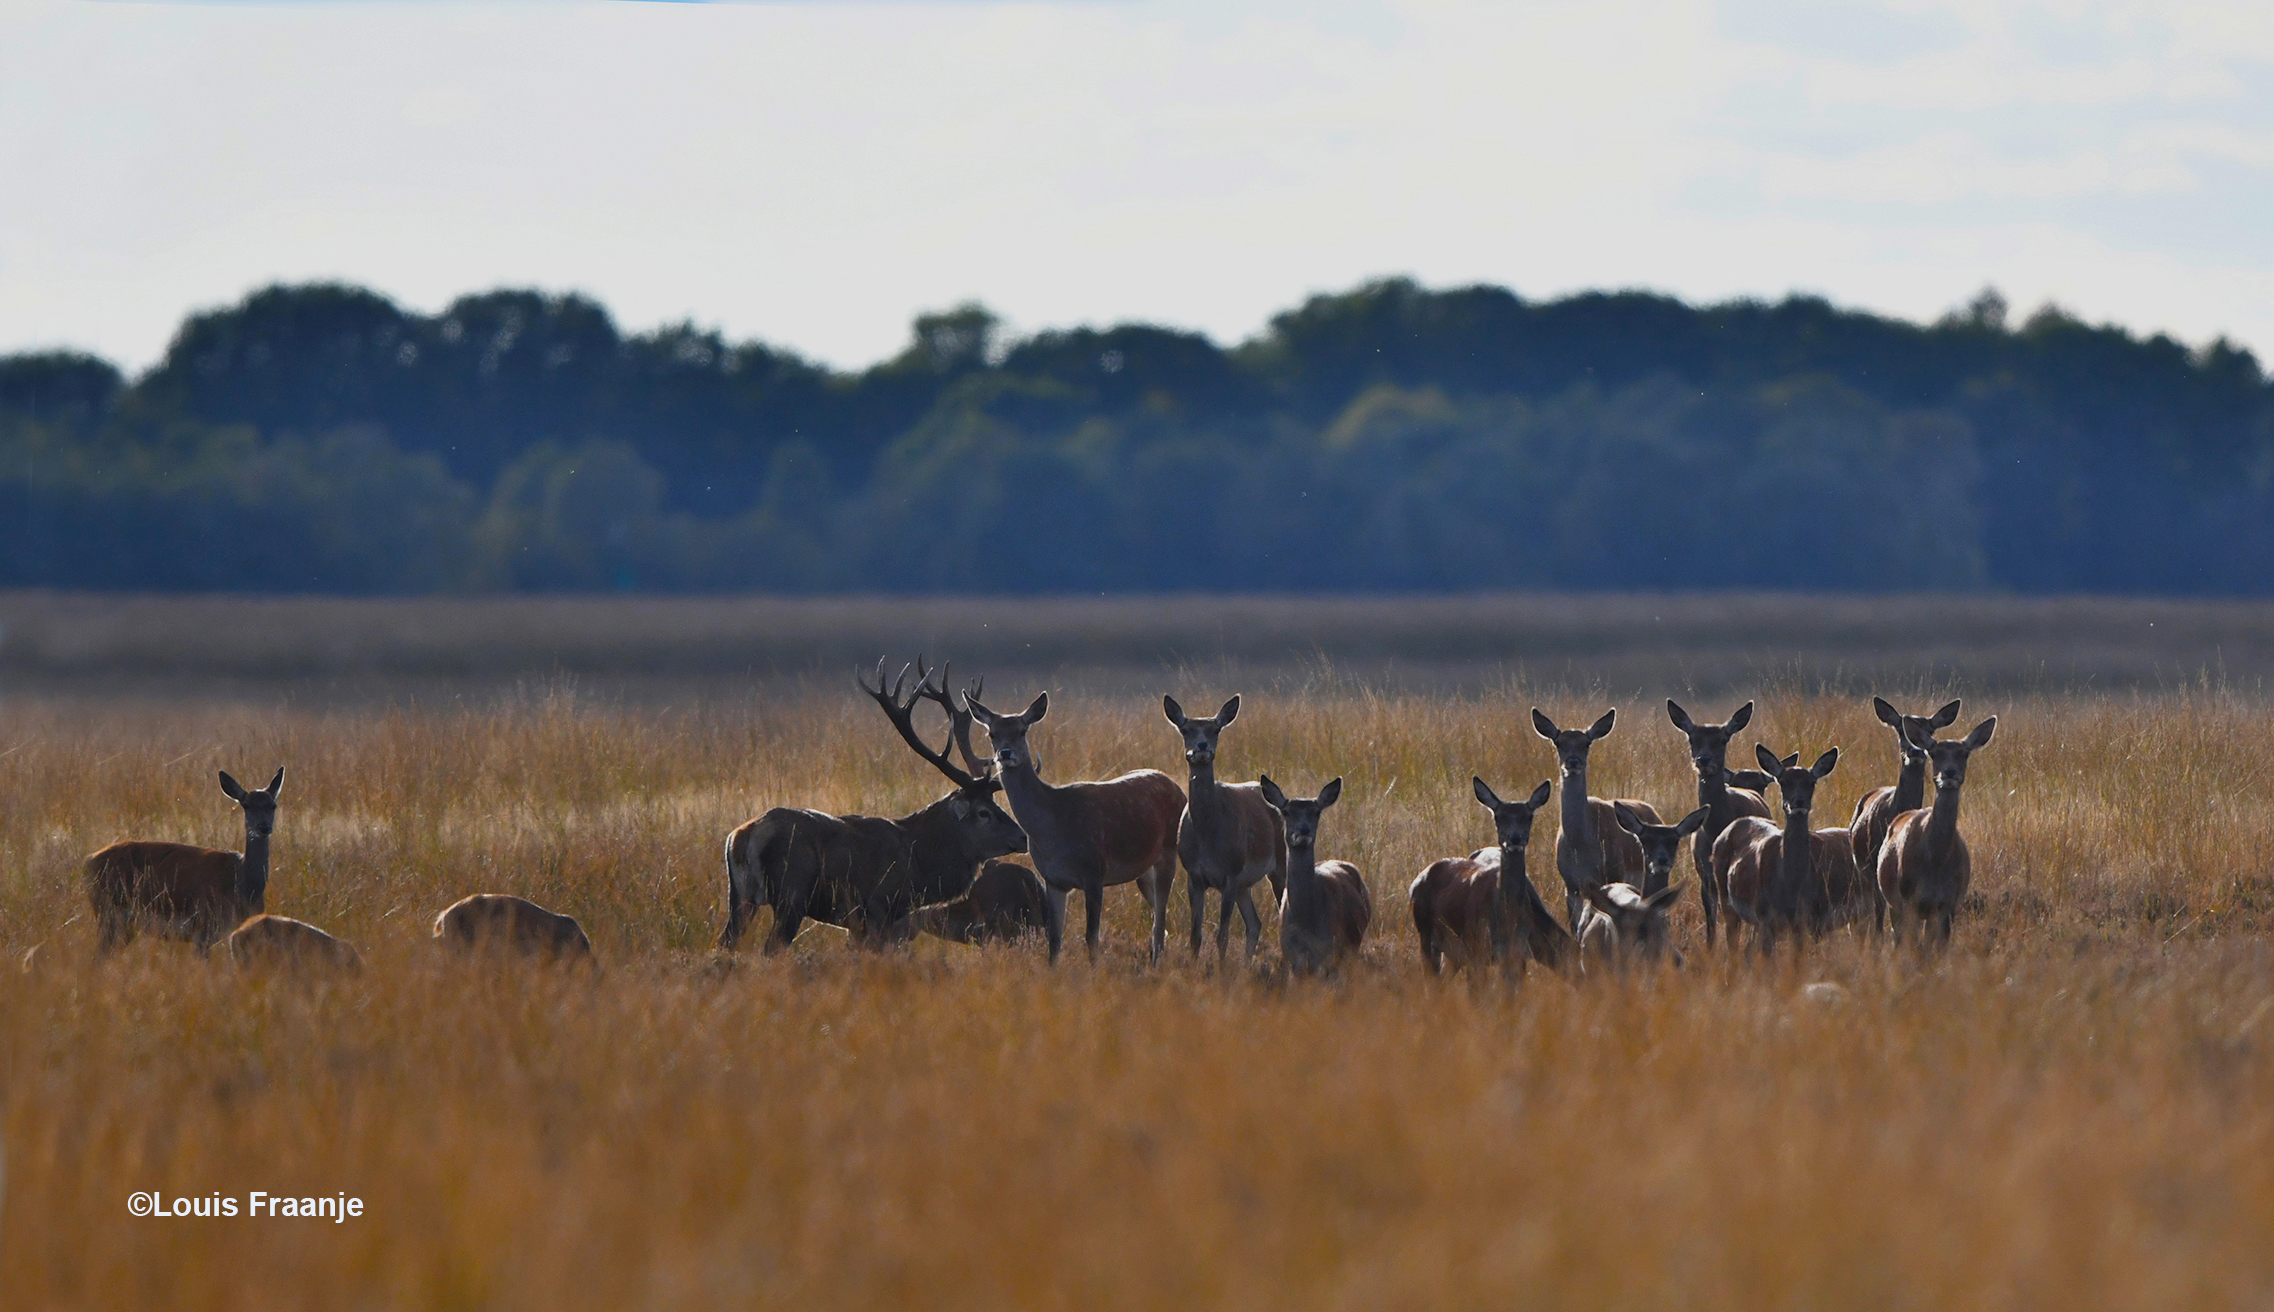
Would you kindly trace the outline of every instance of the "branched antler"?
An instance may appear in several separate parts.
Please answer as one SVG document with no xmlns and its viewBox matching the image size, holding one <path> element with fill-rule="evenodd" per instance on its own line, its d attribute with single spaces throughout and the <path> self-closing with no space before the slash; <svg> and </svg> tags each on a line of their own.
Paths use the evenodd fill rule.
<svg viewBox="0 0 2274 1312">
<path fill-rule="evenodd" d="M 976 778 L 985 779 L 993 777 L 992 759 L 980 757 L 973 749 L 970 736 L 974 718 L 970 711 L 947 693 L 952 662 L 942 664 L 935 680 L 924 675 L 922 657 L 917 666 L 921 681 L 917 694 L 937 703 L 948 717 L 950 741 L 963 758 L 967 769 Z M 965 689 L 964 698 L 976 698 L 983 690 L 983 677 Z"/>
<path fill-rule="evenodd" d="M 875 673 L 876 685 L 872 689 L 856 670 L 856 684 L 878 704 L 905 742 L 960 789 L 993 792 L 1000 786 L 979 769 L 968 744 L 969 712 L 958 713 L 948 702 L 944 689 L 933 689 L 931 675 L 920 656 L 914 666 L 918 680 L 913 692 L 906 689 L 910 667 L 904 666 L 888 690 L 885 685 L 885 660 L 881 656 Z M 935 700 L 949 709 L 950 739 L 940 750 L 931 749 L 916 732 L 912 722 L 913 706 L 920 700 Z M 946 753 L 952 745 L 960 745 L 967 761 L 973 761 L 973 769 L 968 772 L 955 766 Z"/>
</svg>

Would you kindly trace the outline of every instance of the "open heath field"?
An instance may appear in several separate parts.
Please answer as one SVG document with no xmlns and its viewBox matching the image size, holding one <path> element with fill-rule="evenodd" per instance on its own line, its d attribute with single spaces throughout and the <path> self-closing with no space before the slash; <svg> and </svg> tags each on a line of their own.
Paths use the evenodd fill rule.
<svg viewBox="0 0 2274 1312">
<path fill-rule="evenodd" d="M 1956 643 L 1861 688 L 1755 643 L 1709 680 L 1654 647 L 1608 645 L 1600 683 L 1504 665 L 1347 671 L 1325 635 L 1295 633 L 1276 651 L 1019 664 L 1007 642 L 971 664 L 998 710 L 1052 693 L 1031 740 L 1050 781 L 1186 768 L 1161 693 L 1202 714 L 1242 692 L 1217 768 L 1224 780 L 1270 775 L 1300 797 L 1341 776 L 1317 849 L 1362 869 L 1375 907 L 1365 948 L 1332 979 L 1284 978 L 1273 910 L 1256 960 L 1205 952 L 1194 959 L 1180 872 L 1164 961 L 1146 961 L 1147 909 L 1132 885 L 1109 889 L 1101 958 L 1085 959 L 1077 893 L 1066 955 L 1051 968 L 1039 938 L 979 949 L 934 939 L 875 953 L 814 925 L 783 955 L 713 950 L 728 900 L 719 848 L 731 827 L 776 804 L 899 816 L 947 790 L 843 674 L 689 672 L 637 692 L 511 665 L 474 697 L 442 672 L 355 688 L 241 666 L 180 689 L 124 679 L 91 638 L 84 675 L 61 656 L 0 687 L 0 1295 L 6 1308 L 1775 1307 L 2040 1308 L 2267 1305 L 2274 1288 L 2274 706 L 2184 641 L 2142 660 L 2197 677 L 2021 679 L 2006 630 L 1982 666 Z M 1571 726 L 1619 710 L 1591 757 L 1591 792 L 1647 800 L 1669 821 L 1695 806 L 1696 778 L 1663 696 L 1718 721 L 1750 695 L 1758 707 L 1729 757 L 1843 750 L 1817 794 L 1816 825 L 1844 825 L 1859 795 L 1896 779 L 1895 739 L 1869 708 L 1872 690 L 1917 713 L 1963 695 L 1954 735 L 1995 713 L 1962 795 L 1974 880 L 1948 953 L 1924 958 L 1842 928 L 1774 960 L 1705 945 L 1686 851 L 1673 934 L 1687 967 L 1628 976 L 1424 974 L 1404 890 L 1426 864 L 1494 841 L 1470 775 L 1515 799 L 1557 772 L 1530 708 Z M 284 765 L 266 905 L 354 942 L 366 967 L 347 976 L 258 975 L 150 935 L 102 958 L 79 864 L 123 837 L 238 847 L 245 821 L 215 771 L 256 784 Z M 476 891 L 517 893 L 581 921 L 599 969 L 456 960 L 430 938 L 437 912 Z M 243 1201 L 253 1193 L 362 1200 L 348 1220 L 129 1215 L 129 1194 Z M 1530 876 L 1560 914 L 1552 802 L 1530 838 Z"/>
</svg>

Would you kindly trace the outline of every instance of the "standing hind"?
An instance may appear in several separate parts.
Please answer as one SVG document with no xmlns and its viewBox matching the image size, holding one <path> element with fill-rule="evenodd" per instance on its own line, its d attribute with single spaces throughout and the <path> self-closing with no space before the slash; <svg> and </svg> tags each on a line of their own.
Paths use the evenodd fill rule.
<svg viewBox="0 0 2274 1312">
<path fill-rule="evenodd" d="M 266 789 L 246 790 L 226 771 L 218 773 L 221 789 L 242 808 L 246 827 L 243 853 L 158 841 L 129 841 L 112 844 L 87 857 L 84 867 L 85 886 L 98 928 L 99 949 L 105 954 L 128 945 L 139 931 L 192 943 L 203 953 L 247 919 L 264 911 L 270 869 L 269 852 L 284 772 L 281 766 Z"/>
</svg>

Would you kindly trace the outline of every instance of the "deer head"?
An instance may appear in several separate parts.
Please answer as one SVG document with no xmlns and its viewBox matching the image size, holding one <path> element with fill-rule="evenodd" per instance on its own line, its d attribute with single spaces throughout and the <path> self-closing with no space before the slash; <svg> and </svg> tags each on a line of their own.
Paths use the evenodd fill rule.
<svg viewBox="0 0 2274 1312">
<path fill-rule="evenodd" d="M 1540 709 L 1534 708 L 1531 713 L 1535 731 L 1553 745 L 1561 768 L 1566 776 L 1585 771 L 1589 751 L 1594 742 L 1608 735 L 1615 724 L 1616 709 L 1609 710 L 1586 730 L 1561 730 Z"/>
<path fill-rule="evenodd" d="M 1757 769 L 1724 771 L 1724 782 L 1727 787 L 1744 789 L 1757 793 L 1764 793 L 1775 781 L 1774 776 Z"/>
<path fill-rule="evenodd" d="M 1194 768 L 1212 768 L 1215 759 L 1219 733 L 1237 717 L 1241 698 L 1236 694 L 1225 702 L 1214 717 L 1196 718 L 1187 716 L 1177 701 L 1171 696 L 1163 695 L 1164 715 L 1183 737 L 1186 761 Z"/>
<path fill-rule="evenodd" d="M 1930 760 L 1937 790 L 1956 789 L 1963 785 L 1970 756 L 1988 744 L 1996 728 L 1997 717 L 1992 716 L 1977 725 L 1960 741 L 1939 741 L 1932 738 L 1931 732 L 1908 723 L 1903 726 L 1907 746 Z"/>
<path fill-rule="evenodd" d="M 1934 732 L 1955 722 L 1962 705 L 1962 699 L 1953 700 L 1928 717 L 1900 714 L 1894 706 L 1882 698 L 1874 696 L 1873 709 L 1879 720 L 1894 730 L 1900 755 L 1909 765 L 1925 764 L 1925 754 L 1913 745 L 1909 735 L 1914 727 L 1922 732 L 1923 737 L 1931 741 Z"/>
<path fill-rule="evenodd" d="M 1480 777 L 1472 776 L 1472 787 L 1475 797 L 1492 815 L 1496 836 L 1501 846 L 1522 850 L 1527 846 L 1534 818 L 1538 810 L 1546 804 L 1551 794 L 1551 781 L 1542 781 L 1527 801 L 1510 803 L 1502 801 Z"/>
<path fill-rule="evenodd" d="M 1669 697 L 1666 704 L 1670 720 L 1687 738 L 1693 765 L 1700 778 L 1711 781 L 1717 772 L 1725 769 L 1726 755 L 1730 739 L 1750 722 L 1755 704 L 1749 701 L 1736 710 L 1726 722 L 1718 724 L 1696 724 L 1678 703 Z"/>
<path fill-rule="evenodd" d="M 280 793 L 285 771 L 280 767 L 268 786 L 262 789 L 247 790 L 226 771 L 219 772 L 219 782 L 223 791 L 242 808 L 245 818 L 247 840 L 269 839 L 274 830 Z"/>
<path fill-rule="evenodd" d="M 1756 744 L 1757 758 L 1765 771 L 1772 775 L 1780 791 L 1789 822 L 1803 822 L 1812 809 L 1813 796 L 1817 782 L 1832 773 L 1839 755 L 1838 747 L 1829 748 L 1811 767 L 1799 767 L 1797 752 L 1781 760 L 1764 745 Z"/>
<path fill-rule="evenodd" d="M 977 700 L 973 690 L 964 693 L 963 700 L 968 711 L 988 733 L 998 771 L 1007 771 L 1022 767 L 1036 769 L 1035 758 L 1027 741 L 1028 730 L 1046 716 L 1048 699 L 1046 692 L 1037 695 L 1025 711 L 1014 714 L 1003 714 L 991 711 Z"/>
<path fill-rule="evenodd" d="M 1710 807 L 1699 807 L 1674 825 L 1655 825 L 1647 822 L 1624 801 L 1613 803 L 1618 824 L 1638 841 L 1644 853 L 1646 868 L 1646 886 L 1661 885 L 1669 879 L 1682 843 L 1698 830 L 1710 816 Z"/>
<path fill-rule="evenodd" d="M 1684 889 L 1684 884 L 1674 884 L 1645 896 L 1626 883 L 1613 883 L 1589 888 L 1585 894 L 1591 906 L 1610 921 L 1622 950 L 1632 950 L 1646 960 L 1655 960 L 1669 951 L 1668 915 Z M 1676 966 L 1683 964 L 1680 952 L 1673 952 Z"/>
<path fill-rule="evenodd" d="M 1258 781 L 1264 800 L 1282 815 L 1285 827 L 1285 842 L 1290 849 L 1312 849 L 1315 845 L 1321 814 L 1338 800 L 1343 782 L 1339 776 L 1330 781 L 1314 799 L 1291 799 L 1266 775 L 1260 775 Z"/>
</svg>

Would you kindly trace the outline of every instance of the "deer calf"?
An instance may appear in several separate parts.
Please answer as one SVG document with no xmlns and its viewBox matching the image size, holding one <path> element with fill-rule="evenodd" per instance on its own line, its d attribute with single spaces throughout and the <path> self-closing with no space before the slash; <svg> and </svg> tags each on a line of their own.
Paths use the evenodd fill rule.
<svg viewBox="0 0 2274 1312">
<path fill-rule="evenodd" d="M 477 893 L 457 901 L 437 916 L 432 934 L 439 944 L 461 952 L 500 951 L 548 959 L 591 959 L 591 943 L 574 917 L 555 913 L 517 896 Z"/>
<path fill-rule="evenodd" d="M 227 951 L 232 964 L 241 969 L 292 970 L 306 972 L 325 970 L 353 972 L 360 970 L 364 962 L 354 946 L 306 922 L 278 915 L 260 914 L 248 919 L 227 937 Z"/>
<path fill-rule="evenodd" d="M 1409 900 L 1425 966 L 1434 976 L 1450 954 L 1457 968 L 1495 959 L 1520 980 L 1535 959 L 1559 973 L 1577 959 L 1577 944 L 1541 899 L 1526 870 L 1526 851 L 1535 816 L 1551 795 L 1551 782 L 1543 781 L 1526 801 L 1503 802 L 1480 777 L 1472 777 L 1472 794 L 1491 814 L 1498 846 L 1479 850 L 1464 858 L 1443 858 L 1425 868 L 1409 888 Z"/>
<path fill-rule="evenodd" d="M 138 930 L 192 943 L 204 953 L 249 917 L 263 912 L 270 869 L 270 841 L 274 830 L 284 770 L 280 767 L 266 788 L 246 791 L 227 771 L 219 772 L 220 787 L 244 811 L 245 833 L 243 853 L 159 841 L 129 841 L 112 844 L 90 855 L 84 865 L 85 886 L 98 928 L 100 951 L 107 953 L 130 944 Z"/>
<path fill-rule="evenodd" d="M 963 944 L 982 944 L 1013 939 L 1046 929 L 1047 903 L 1040 879 L 1028 866 L 1003 860 L 988 860 L 964 896 L 918 908 L 911 917 L 913 930 Z"/>
<path fill-rule="evenodd" d="M 1590 890 L 1578 939 L 1585 968 L 1591 972 L 1599 961 L 1616 973 L 1622 973 L 1629 958 L 1646 966 L 1671 953 L 1676 967 L 1684 965 L 1682 955 L 1669 944 L 1668 917 L 1684 886 L 1670 879 L 1684 842 L 1708 822 L 1710 807 L 1701 806 L 1674 825 L 1657 825 L 1644 820 L 1628 802 L 1613 804 L 1619 826 L 1636 840 L 1645 858 L 1647 892 L 1620 881 Z"/>
<path fill-rule="evenodd" d="M 1921 923 L 1923 943 L 1929 930 L 1938 945 L 1948 946 L 1956 909 L 1969 889 L 1971 872 L 1968 848 L 1958 829 L 1960 798 L 1970 756 L 1988 744 L 1998 723 L 1995 715 L 1977 725 L 1962 741 L 1936 742 L 1928 730 L 1905 724 L 1907 743 L 1928 757 L 1935 782 L 1935 796 L 1931 809 L 1907 811 L 1894 819 L 1881 852 L 1877 875 L 1878 890 L 1890 911 L 1898 944 L 1912 921 Z"/>
<path fill-rule="evenodd" d="M 1290 799 L 1266 774 L 1257 779 L 1261 795 L 1284 821 L 1287 856 L 1287 888 L 1280 909 L 1281 954 L 1289 970 L 1298 974 L 1327 973 L 1360 947 L 1372 917 L 1372 897 L 1357 868 L 1345 860 L 1315 861 L 1315 848 L 1321 814 L 1339 799 L 1342 780 L 1335 777 L 1314 799 Z"/>
</svg>

